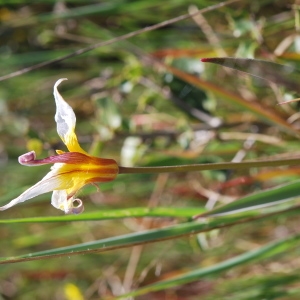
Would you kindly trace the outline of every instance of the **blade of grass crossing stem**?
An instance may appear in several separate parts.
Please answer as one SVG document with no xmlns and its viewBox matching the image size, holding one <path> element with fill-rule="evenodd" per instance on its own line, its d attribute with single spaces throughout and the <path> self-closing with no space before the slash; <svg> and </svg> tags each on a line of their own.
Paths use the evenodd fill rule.
<svg viewBox="0 0 300 300">
<path fill-rule="evenodd" d="M 212 230 L 222 228 L 239 224 L 239 223 L 252 222 L 262 217 L 259 212 L 252 212 L 246 215 L 249 218 L 245 218 L 245 215 L 220 217 L 210 219 L 206 219 L 202 222 L 194 221 L 175 225 L 164 228 L 154 229 L 136 233 L 132 233 L 120 236 L 107 238 L 100 240 L 53 249 L 36 252 L 17 256 L 0 258 L 0 264 L 5 264 L 42 259 L 57 257 L 91 253 L 96 252 L 104 252 L 129 247 L 136 245 L 151 243 L 178 238 Z M 294 208 L 285 211 L 281 211 L 281 216 L 287 213 L 290 215 L 299 214 L 300 207 L 292 207 Z M 276 216 L 276 214 L 270 214 L 268 215 L 263 215 L 263 219 Z"/>
<path fill-rule="evenodd" d="M 209 267 L 197 269 L 193 271 L 187 272 L 183 274 L 167 280 L 163 280 L 153 284 L 143 287 L 125 295 L 118 297 L 120 299 L 130 296 L 135 296 L 144 294 L 155 291 L 163 290 L 196 281 L 204 277 L 211 276 L 227 270 L 231 270 L 232 268 L 240 266 L 253 261 L 260 260 L 272 257 L 272 256 L 284 253 L 299 245 L 300 235 L 295 235 L 284 239 L 280 240 L 276 242 L 270 243 L 264 246 L 254 250 L 245 253 L 235 257 Z"/>
</svg>

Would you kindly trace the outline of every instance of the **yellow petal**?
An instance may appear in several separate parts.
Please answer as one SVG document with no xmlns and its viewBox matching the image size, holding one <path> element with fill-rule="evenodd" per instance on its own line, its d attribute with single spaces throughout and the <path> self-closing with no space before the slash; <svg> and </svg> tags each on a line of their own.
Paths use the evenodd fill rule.
<svg viewBox="0 0 300 300">
<path fill-rule="evenodd" d="M 60 185 L 59 189 L 65 189 L 69 197 L 73 196 L 75 193 L 85 185 L 89 183 L 98 182 L 106 182 L 114 180 L 118 174 L 119 169 L 117 163 L 112 159 L 104 159 L 78 153 L 66 153 L 65 156 L 70 156 L 70 158 L 65 160 L 69 163 L 60 163 L 54 164 L 53 168 L 57 168 Z"/>
<path fill-rule="evenodd" d="M 82 294 L 81 293 L 80 289 L 75 285 L 71 283 L 67 283 L 64 288 L 65 296 L 67 300 L 84 300 L 84 298 Z"/>
</svg>

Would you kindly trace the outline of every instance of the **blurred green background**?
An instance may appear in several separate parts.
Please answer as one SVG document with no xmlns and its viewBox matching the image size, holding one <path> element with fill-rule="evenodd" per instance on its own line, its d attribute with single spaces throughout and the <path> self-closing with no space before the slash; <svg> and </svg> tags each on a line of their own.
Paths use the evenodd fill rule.
<svg viewBox="0 0 300 300">
<path fill-rule="evenodd" d="M 4 205 L 41 179 L 51 166 L 25 167 L 18 164 L 17 157 L 33 149 L 39 158 L 54 155 L 56 149 L 66 150 L 57 134 L 54 119 L 55 105 L 52 93 L 54 83 L 60 78 L 69 78 L 59 88 L 61 94 L 73 108 L 77 117 L 76 133 L 83 148 L 95 156 L 113 158 L 122 166 L 156 166 L 253 160 L 267 156 L 288 157 L 298 154 L 299 103 L 280 106 L 276 103 L 300 97 L 283 82 L 277 84 L 220 66 L 201 62 L 204 57 L 234 57 L 263 59 L 300 68 L 300 30 L 298 1 L 241 1 L 132 37 L 0 82 L 0 204 Z M 150 290 L 134 299 L 253 299 L 299 299 L 300 290 L 299 277 L 299 242 L 290 243 L 290 237 L 299 233 L 298 214 L 279 213 L 275 216 L 224 228 L 219 224 L 212 230 L 198 234 L 187 233 L 179 238 L 147 244 L 140 232 L 156 229 L 157 236 L 163 237 L 163 228 L 175 225 L 179 228 L 202 221 L 192 221 L 192 217 L 204 210 L 229 203 L 248 194 L 296 181 L 299 177 L 299 166 L 228 171 L 224 170 L 162 175 L 121 175 L 113 182 L 99 185 L 100 190 L 91 185 L 82 189 L 78 196 L 84 201 L 85 211 L 81 221 L 47 221 L 47 217 L 64 216 L 50 204 L 50 192 L 0 213 L 1 257 L 5 260 L 62 247 L 72 247 L 62 256 L 4 264 L 0 268 L 0 299 L 103 299 L 118 296 L 148 285 L 215 265 L 281 239 L 288 239 L 285 244 L 267 255 L 258 255 L 249 263 L 244 260 L 223 270 L 219 269 L 186 281 Z M 71 1 L 14 1 L 0 1 L 0 76 L 71 53 L 76 50 L 219 3 L 207 0 L 131 1 Z M 110 238 L 122 237 L 125 233 L 137 239 L 138 247 L 126 242 L 118 249 L 100 253 L 84 253 L 72 255 L 74 245 Z M 297 205 L 297 196 L 292 201 L 276 206 L 278 212 Z M 18 223 L 19 218 L 42 217 L 25 223 Z M 150 217 L 145 208 L 153 208 L 158 217 Z M 139 217 L 132 217 L 132 208 L 140 208 Z M 112 214 L 104 220 L 103 211 Z M 98 217 L 88 215 L 100 212 Z"/>
</svg>

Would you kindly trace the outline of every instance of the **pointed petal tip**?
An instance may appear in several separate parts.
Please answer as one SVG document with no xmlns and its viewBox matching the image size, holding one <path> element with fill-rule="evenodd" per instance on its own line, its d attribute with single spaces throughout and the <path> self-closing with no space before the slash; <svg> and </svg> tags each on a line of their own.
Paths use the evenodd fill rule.
<svg viewBox="0 0 300 300">
<path fill-rule="evenodd" d="M 18 201 L 15 199 L 11 201 L 7 204 L 1 207 L 0 206 L 0 211 L 4 211 L 16 205 L 17 203 L 18 205 Z"/>
<path fill-rule="evenodd" d="M 62 78 L 58 80 L 57 80 L 54 86 L 54 93 L 56 91 L 59 84 L 63 81 L 68 80 L 67 78 Z"/>
</svg>

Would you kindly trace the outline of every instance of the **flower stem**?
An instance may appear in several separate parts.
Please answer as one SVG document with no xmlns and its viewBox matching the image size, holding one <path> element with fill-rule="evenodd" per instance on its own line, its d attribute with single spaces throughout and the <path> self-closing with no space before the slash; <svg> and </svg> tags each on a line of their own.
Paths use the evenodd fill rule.
<svg viewBox="0 0 300 300">
<path fill-rule="evenodd" d="M 164 173 L 187 172 L 191 172 L 207 170 L 237 169 L 244 169 L 256 167 L 266 167 L 287 166 L 287 165 L 291 166 L 300 165 L 300 158 L 291 158 L 287 159 L 270 159 L 253 161 L 237 162 L 214 163 L 185 165 L 169 166 L 142 167 L 127 167 L 119 166 L 119 174 L 136 174 L 159 173 Z"/>
</svg>

